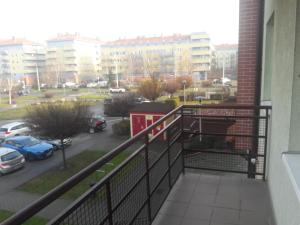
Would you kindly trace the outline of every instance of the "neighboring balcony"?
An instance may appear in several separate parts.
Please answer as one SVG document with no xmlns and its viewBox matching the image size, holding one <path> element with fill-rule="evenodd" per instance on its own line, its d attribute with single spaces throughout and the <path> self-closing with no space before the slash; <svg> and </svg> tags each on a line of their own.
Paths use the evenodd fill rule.
<svg viewBox="0 0 300 225">
<path fill-rule="evenodd" d="M 266 106 L 224 105 L 196 106 L 182 106 L 174 110 L 146 129 L 122 144 L 47 194 L 39 200 L 16 214 L 4 223 L 4 225 L 20 224 L 46 207 L 85 178 L 94 172 L 100 170 L 116 157 L 127 150 L 133 153 L 116 168 L 95 184 L 84 194 L 52 219 L 48 224 L 75 225 L 175 225 L 272 225 L 272 212 L 270 204 L 268 190 L 265 182 L 267 138 L 269 116 L 271 108 Z M 153 137 L 148 135 L 162 123 L 167 125 Z"/>
</svg>

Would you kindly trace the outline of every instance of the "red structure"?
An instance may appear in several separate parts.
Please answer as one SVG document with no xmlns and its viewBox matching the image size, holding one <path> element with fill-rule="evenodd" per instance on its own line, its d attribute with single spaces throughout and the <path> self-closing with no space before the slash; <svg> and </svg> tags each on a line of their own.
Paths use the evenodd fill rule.
<svg viewBox="0 0 300 225">
<path fill-rule="evenodd" d="M 139 104 L 132 109 L 130 113 L 130 118 L 131 136 L 134 136 L 143 130 L 151 125 L 169 112 L 173 109 L 171 105 L 164 103 L 152 102 L 148 102 L 150 103 L 143 103 Z M 152 134 L 150 134 L 150 137 L 155 135 L 162 129 L 166 126 L 166 122 L 164 122 L 164 123 L 152 130 Z"/>
</svg>

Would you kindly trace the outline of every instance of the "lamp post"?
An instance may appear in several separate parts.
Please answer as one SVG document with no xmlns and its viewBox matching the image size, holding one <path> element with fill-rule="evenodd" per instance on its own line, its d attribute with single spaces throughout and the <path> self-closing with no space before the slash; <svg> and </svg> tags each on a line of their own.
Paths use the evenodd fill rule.
<svg viewBox="0 0 300 225">
<path fill-rule="evenodd" d="M 185 80 L 182 81 L 183 86 L 184 96 L 184 104 L 186 104 L 186 97 L 185 88 L 187 81 Z"/>
<path fill-rule="evenodd" d="M 40 91 L 40 85 L 39 72 L 38 68 L 37 57 L 35 61 L 36 71 L 36 75 L 37 83 L 38 91 Z M 36 58 L 37 56 L 37 49 L 36 51 Z M 34 57 L 34 54 L 32 54 L 32 57 Z"/>
</svg>

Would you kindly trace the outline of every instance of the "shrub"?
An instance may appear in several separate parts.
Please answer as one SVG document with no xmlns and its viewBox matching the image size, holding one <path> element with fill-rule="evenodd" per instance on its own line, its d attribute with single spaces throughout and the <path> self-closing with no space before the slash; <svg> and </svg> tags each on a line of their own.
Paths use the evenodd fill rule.
<svg viewBox="0 0 300 225">
<path fill-rule="evenodd" d="M 45 92 L 44 94 L 44 98 L 51 98 L 55 95 L 54 94 L 49 92 Z"/>
<path fill-rule="evenodd" d="M 175 99 L 169 99 L 165 100 L 165 103 L 171 105 L 173 109 L 177 107 L 177 103 Z"/>
<path fill-rule="evenodd" d="M 130 120 L 123 120 L 117 123 L 113 124 L 112 129 L 114 134 L 120 136 L 130 135 Z"/>
</svg>

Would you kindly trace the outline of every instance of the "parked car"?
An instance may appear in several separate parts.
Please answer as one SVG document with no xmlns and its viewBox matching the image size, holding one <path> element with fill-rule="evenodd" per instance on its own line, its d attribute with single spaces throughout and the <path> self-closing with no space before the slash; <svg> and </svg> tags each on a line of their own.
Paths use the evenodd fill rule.
<svg viewBox="0 0 300 225">
<path fill-rule="evenodd" d="M 58 139 L 52 139 L 48 137 L 36 137 L 40 140 L 50 144 L 53 145 L 54 148 L 53 148 L 55 151 L 58 150 L 62 148 L 61 141 Z M 63 141 L 65 148 L 70 146 L 72 143 L 72 139 L 70 138 L 65 138 Z"/>
<path fill-rule="evenodd" d="M 23 155 L 17 151 L 13 149 L 10 148 L 0 147 L 0 176 L 14 171 L 24 167 L 25 163 L 25 159 Z"/>
<path fill-rule="evenodd" d="M 91 119 L 90 117 L 89 133 L 94 133 L 98 131 L 102 131 L 107 125 L 106 121 L 104 117 L 100 115 L 94 115 Z"/>
<path fill-rule="evenodd" d="M 1 146 L 4 147 L 10 148 L 16 150 L 24 156 L 29 161 L 37 159 L 44 159 L 49 157 L 53 155 L 53 146 L 50 144 L 30 136 L 16 136 L 18 137 L 13 137 L 7 138 L 2 142 Z"/>
<path fill-rule="evenodd" d="M 124 93 L 126 90 L 123 88 L 111 88 L 109 89 L 110 93 Z"/>
<path fill-rule="evenodd" d="M 24 135 L 28 134 L 31 130 L 30 131 L 30 127 L 27 123 L 23 122 L 14 122 L 12 123 L 11 123 L 4 125 L 0 127 L 0 139 L 3 138 L 11 137 L 13 136 Z"/>
</svg>

